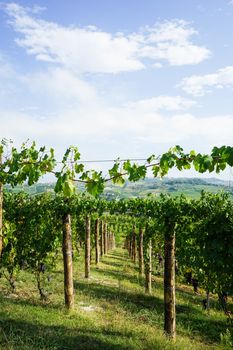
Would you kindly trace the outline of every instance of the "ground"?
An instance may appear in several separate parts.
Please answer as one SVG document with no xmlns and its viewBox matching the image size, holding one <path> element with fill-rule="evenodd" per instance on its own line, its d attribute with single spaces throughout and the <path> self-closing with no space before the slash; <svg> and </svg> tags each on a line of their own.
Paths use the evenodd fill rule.
<svg viewBox="0 0 233 350">
<path fill-rule="evenodd" d="M 84 271 L 83 256 L 74 259 L 75 310 L 68 312 L 63 306 L 63 280 L 62 263 L 55 270 L 48 273 L 51 277 L 48 283 L 46 274 L 44 277 L 46 281 L 46 289 L 49 294 L 49 301 L 40 301 L 32 275 L 24 271 L 20 273 L 17 285 L 17 293 L 9 293 L 3 277 L 0 280 L 1 284 L 0 289 L 0 349 L 9 350 L 118 350 L 193 349 L 231 349 L 230 336 L 227 332 L 228 327 L 232 333 L 232 328 L 227 323 L 226 318 L 222 311 L 217 309 L 217 302 L 212 297 L 212 307 L 209 313 L 202 309 L 202 303 L 203 295 L 194 293 L 191 287 L 177 282 L 177 341 L 174 343 L 166 339 L 163 333 L 163 289 L 162 276 L 153 276 L 153 292 L 151 296 L 145 295 L 143 281 L 139 279 L 137 267 L 129 259 L 125 250 L 117 248 L 102 259 L 97 268 L 93 262 L 91 270 L 91 277 L 88 282 L 84 277 Z M 223 340 L 220 345 L 220 336 L 221 332 Z"/>
</svg>

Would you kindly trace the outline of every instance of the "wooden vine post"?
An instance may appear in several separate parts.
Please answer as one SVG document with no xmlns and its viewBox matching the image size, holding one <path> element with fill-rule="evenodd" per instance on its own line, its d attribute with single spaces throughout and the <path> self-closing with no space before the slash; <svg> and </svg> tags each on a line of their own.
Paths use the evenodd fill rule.
<svg viewBox="0 0 233 350">
<path fill-rule="evenodd" d="M 96 265 L 98 265 L 100 256 L 100 252 L 99 239 L 99 219 L 96 219 L 95 222 L 95 261 Z"/>
<path fill-rule="evenodd" d="M 130 255 L 130 242 L 129 237 L 126 237 L 125 240 L 124 244 L 124 248 L 127 250 L 129 255 Z"/>
<path fill-rule="evenodd" d="M 114 247 L 114 234 L 112 231 L 111 240 L 111 248 L 113 251 Z"/>
<path fill-rule="evenodd" d="M 90 241 L 91 223 L 90 217 L 88 216 L 86 216 L 86 227 L 85 244 L 85 278 L 87 278 L 87 280 L 90 276 L 90 254 L 91 250 Z"/>
<path fill-rule="evenodd" d="M 112 249 L 115 249 L 116 248 L 116 244 L 115 233 L 113 233 L 112 240 Z"/>
<path fill-rule="evenodd" d="M 145 261 L 145 292 L 150 295 L 152 290 L 152 245 L 151 238 L 148 243 L 147 251 L 147 255 Z"/>
<path fill-rule="evenodd" d="M 110 251 L 110 234 L 111 234 L 109 230 L 108 229 L 107 236 L 107 252 Z M 110 230 L 110 227 L 109 228 Z"/>
<path fill-rule="evenodd" d="M 134 233 L 132 230 L 131 235 L 131 249 L 130 250 L 131 254 L 130 255 L 132 260 L 133 260 L 134 252 Z"/>
<path fill-rule="evenodd" d="M 104 254 L 107 254 L 108 249 L 108 245 L 107 232 L 107 223 L 104 223 Z"/>
<path fill-rule="evenodd" d="M 108 231 L 107 237 L 109 238 L 107 239 L 108 245 L 108 251 L 112 250 L 111 249 L 111 232 L 112 231 Z M 109 226 L 109 230 L 111 229 Z"/>
<path fill-rule="evenodd" d="M 129 255 L 131 259 L 132 257 L 132 233 L 130 233 L 129 242 Z"/>
<path fill-rule="evenodd" d="M 113 234 L 114 233 L 110 232 L 110 250 L 114 249 L 113 248 Z"/>
<path fill-rule="evenodd" d="M 134 224 L 132 235 L 132 258 L 134 263 L 136 263 L 137 253 L 137 249 L 136 234 L 136 227 Z"/>
<path fill-rule="evenodd" d="M 175 340 L 176 336 L 176 321 L 175 298 L 175 230 L 173 225 L 170 229 L 165 232 L 165 254 L 164 277 L 164 310 L 165 314 L 164 327 L 165 334 L 171 339 Z"/>
<path fill-rule="evenodd" d="M 101 227 L 100 225 L 101 229 L 100 244 L 100 253 L 101 257 L 103 256 L 104 252 L 104 223 L 101 219 Z"/>
<path fill-rule="evenodd" d="M 144 257 L 143 250 L 143 230 L 140 226 L 139 233 L 139 251 L 138 249 L 139 257 L 139 274 L 142 278 L 142 276 L 144 272 L 144 266 L 143 255 Z"/>
<path fill-rule="evenodd" d="M 70 214 L 66 213 L 67 214 L 64 214 L 62 219 L 63 223 L 63 238 L 62 249 L 63 253 L 64 275 L 64 286 L 65 302 L 65 306 L 69 309 L 73 309 L 74 305 L 74 298 L 73 277 L 73 271 L 72 250 L 72 239 L 71 222 L 71 218 Z"/>
<path fill-rule="evenodd" d="M 109 250 L 112 250 L 113 248 L 113 233 L 114 232 L 110 231 L 109 236 Z"/>
</svg>

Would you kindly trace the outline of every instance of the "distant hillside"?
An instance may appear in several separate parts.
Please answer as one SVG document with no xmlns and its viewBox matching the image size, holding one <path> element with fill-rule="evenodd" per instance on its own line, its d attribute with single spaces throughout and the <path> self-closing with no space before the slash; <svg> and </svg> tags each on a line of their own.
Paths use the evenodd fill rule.
<svg viewBox="0 0 233 350">
<path fill-rule="evenodd" d="M 209 191 L 215 193 L 220 191 L 224 191 L 229 192 L 233 197 L 233 183 L 230 187 L 228 182 L 223 180 L 219 180 L 215 178 L 206 179 L 194 178 L 165 178 L 161 180 L 152 178 L 147 178 L 136 183 L 127 182 L 123 187 L 115 186 L 111 184 L 105 189 L 105 195 L 108 199 L 112 198 L 145 197 L 145 196 L 152 195 L 157 196 L 161 193 L 168 193 L 172 195 L 176 195 L 183 194 L 189 197 L 194 198 L 199 197 L 202 190 Z"/>
<path fill-rule="evenodd" d="M 147 178 L 134 183 L 127 181 L 124 186 L 117 186 L 109 183 L 105 189 L 103 196 L 108 199 L 136 197 L 145 197 L 149 195 L 157 196 L 161 193 L 168 193 L 172 195 L 176 195 L 183 194 L 192 198 L 198 198 L 202 190 L 209 191 L 215 193 L 219 191 L 224 191 L 229 192 L 233 197 L 233 183 L 229 183 L 228 181 L 221 180 L 214 178 L 203 179 L 199 178 L 165 178 L 161 180 L 156 178 Z M 18 186 L 13 189 L 7 186 L 7 190 L 15 192 L 24 191 L 33 195 L 45 192 L 53 192 L 54 183 L 39 183 L 29 187 L 26 185 Z M 84 188 L 80 186 L 80 191 L 84 191 Z"/>
</svg>

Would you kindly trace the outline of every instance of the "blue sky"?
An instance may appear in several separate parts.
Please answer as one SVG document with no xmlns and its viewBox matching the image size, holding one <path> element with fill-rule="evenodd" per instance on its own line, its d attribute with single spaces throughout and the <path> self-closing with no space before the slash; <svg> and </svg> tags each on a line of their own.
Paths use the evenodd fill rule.
<svg viewBox="0 0 233 350">
<path fill-rule="evenodd" d="M 102 0 L 95 1 L 91 0 L 34 1 L 0 2 L 0 108 L 1 136 L 13 139 L 18 144 L 28 138 L 40 144 L 54 147 L 59 157 L 66 147 L 72 144 L 79 147 L 83 158 L 100 159 L 122 157 L 146 157 L 153 153 L 160 154 L 175 144 L 180 144 L 187 151 L 194 149 L 201 152 L 208 152 L 215 145 L 232 144 L 233 122 L 232 90 L 233 86 L 233 46 L 232 42 L 233 26 L 233 1 L 227 0 L 156 0 L 120 0 L 116 1 Z"/>
</svg>

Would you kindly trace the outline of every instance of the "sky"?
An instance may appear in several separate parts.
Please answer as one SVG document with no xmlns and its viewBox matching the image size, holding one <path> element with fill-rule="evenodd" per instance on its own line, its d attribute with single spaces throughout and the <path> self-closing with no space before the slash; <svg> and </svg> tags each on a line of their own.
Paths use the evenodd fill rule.
<svg viewBox="0 0 233 350">
<path fill-rule="evenodd" d="M 69 145 L 78 146 L 83 159 L 146 158 L 152 154 L 159 155 L 175 145 L 181 145 L 187 152 L 193 149 L 208 153 L 213 146 L 232 145 L 233 127 L 233 24 L 233 1 L 229 0 L 116 0 L 72 0 L 20 1 L 15 2 L 1 1 L 0 7 L 0 137 L 11 138 L 17 145 L 28 139 L 35 140 L 37 144 L 55 148 L 58 159 Z"/>
</svg>

